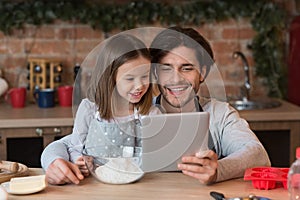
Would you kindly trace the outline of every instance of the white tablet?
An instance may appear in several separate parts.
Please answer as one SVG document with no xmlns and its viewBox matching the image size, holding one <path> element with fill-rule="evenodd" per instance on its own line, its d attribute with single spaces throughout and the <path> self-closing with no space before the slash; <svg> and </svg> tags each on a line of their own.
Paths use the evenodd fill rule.
<svg viewBox="0 0 300 200">
<path fill-rule="evenodd" d="M 190 113 L 185 113 L 167 114 L 144 116 L 141 120 L 142 126 L 141 130 L 142 138 L 142 169 L 144 172 L 163 171 L 178 171 L 177 164 L 181 162 L 181 157 L 185 155 L 193 155 L 197 152 L 208 149 L 209 117 L 209 113 L 205 112 L 194 112 Z"/>
</svg>

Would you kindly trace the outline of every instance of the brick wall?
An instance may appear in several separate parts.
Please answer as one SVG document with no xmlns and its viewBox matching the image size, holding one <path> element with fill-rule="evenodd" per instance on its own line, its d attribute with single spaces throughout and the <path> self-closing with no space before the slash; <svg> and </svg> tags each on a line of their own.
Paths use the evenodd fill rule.
<svg viewBox="0 0 300 200">
<path fill-rule="evenodd" d="M 50 25 L 44 25 L 38 28 L 34 26 L 27 25 L 23 30 L 14 30 L 13 35 L 4 35 L 0 31 L 0 66 L 3 70 L 5 75 L 5 79 L 7 79 L 11 87 L 22 86 L 27 86 L 27 58 L 33 57 L 34 58 L 43 58 L 61 60 L 63 65 L 62 84 L 73 84 L 73 68 L 76 63 L 81 63 L 90 51 L 100 42 L 104 39 L 103 33 L 98 30 L 94 30 L 88 26 L 79 24 L 77 25 L 71 24 L 59 21 Z"/>
<path fill-rule="evenodd" d="M 76 63 L 81 63 L 91 50 L 105 38 L 104 33 L 100 30 L 94 30 L 87 25 L 70 23 L 57 20 L 54 24 L 38 27 L 27 25 L 23 30 L 14 30 L 13 34 L 8 36 L 0 32 L 0 68 L 4 72 L 5 78 L 9 83 L 10 87 L 23 86 L 27 86 L 28 82 L 27 77 L 28 72 L 27 67 L 27 57 L 58 59 L 62 61 L 63 67 L 62 84 L 73 84 L 73 68 Z M 253 65 L 254 65 L 251 51 L 247 47 L 255 34 L 248 19 L 241 19 L 237 20 L 230 20 L 217 23 L 210 23 L 200 27 L 194 27 L 210 41 L 215 54 L 215 60 L 222 77 L 228 97 L 235 98 L 240 95 L 240 88 L 243 84 L 244 78 L 243 64 L 240 59 L 233 59 L 232 55 L 234 51 L 242 51 L 247 57 L 250 67 L 250 80 L 253 86 L 251 92 L 252 96 L 266 96 L 267 92 L 266 88 L 262 86 L 262 79 L 255 76 Z"/>
<path fill-rule="evenodd" d="M 254 76 L 253 65 L 253 60 L 251 50 L 247 47 L 251 42 L 252 39 L 255 34 L 248 19 L 240 19 L 238 20 L 230 20 L 218 23 L 207 24 L 202 27 L 196 29 L 205 36 L 210 42 L 212 46 L 213 50 L 215 54 L 215 61 L 222 76 L 228 98 L 238 98 L 240 95 L 240 88 L 244 82 L 244 73 L 242 60 L 240 58 L 236 59 L 233 59 L 233 51 L 240 51 L 244 53 L 248 61 L 250 69 L 250 79 L 253 85 L 255 83 L 251 92 L 253 96 L 261 95 L 265 95 L 267 92 L 265 88 L 261 86 L 261 82 L 258 78 Z"/>
<path fill-rule="evenodd" d="M 30 25 L 21 30 L 15 30 L 13 34 L 8 36 L 0 32 L 0 68 L 3 69 L 5 76 L 11 87 L 22 86 L 26 86 L 28 82 L 27 77 L 28 72 L 27 67 L 27 57 L 57 59 L 62 61 L 63 67 L 62 84 L 73 84 L 73 68 L 76 63 L 81 63 L 91 50 L 105 38 L 103 32 L 99 30 L 94 30 L 87 25 L 77 24 L 71 24 L 66 22 L 58 21 L 54 24 L 48 25 L 44 25 L 38 28 Z M 235 97 L 239 95 L 239 87 L 243 84 L 244 76 L 242 63 L 240 59 L 234 60 L 231 55 L 235 51 L 242 51 L 247 57 L 250 64 L 251 81 L 256 84 L 260 83 L 255 76 L 252 68 L 253 64 L 251 52 L 247 47 L 255 33 L 252 29 L 249 20 L 242 19 L 237 21 L 231 20 L 218 23 L 207 24 L 201 27 L 194 27 L 210 41 L 215 54 L 215 60 L 223 79 L 226 89 L 226 93 L 230 96 Z M 252 92 L 255 94 L 265 94 L 265 89 L 259 86 L 254 86 Z"/>
</svg>

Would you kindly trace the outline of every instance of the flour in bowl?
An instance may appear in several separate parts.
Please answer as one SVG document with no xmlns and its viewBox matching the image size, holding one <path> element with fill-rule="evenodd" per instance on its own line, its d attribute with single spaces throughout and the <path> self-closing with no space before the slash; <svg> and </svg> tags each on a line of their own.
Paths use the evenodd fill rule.
<svg viewBox="0 0 300 200">
<path fill-rule="evenodd" d="M 133 182 L 141 178 L 144 174 L 144 173 L 132 158 L 111 158 L 107 159 L 110 160 L 104 165 L 100 166 L 96 168 L 95 173 L 98 179 L 103 182 L 105 183 L 116 184 L 124 184 Z"/>
</svg>

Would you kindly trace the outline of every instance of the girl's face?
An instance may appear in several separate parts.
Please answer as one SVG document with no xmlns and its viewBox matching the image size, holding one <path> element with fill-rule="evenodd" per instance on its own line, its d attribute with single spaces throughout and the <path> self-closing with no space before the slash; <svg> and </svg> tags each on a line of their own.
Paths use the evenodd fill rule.
<svg viewBox="0 0 300 200">
<path fill-rule="evenodd" d="M 116 79 L 116 88 L 119 95 L 124 99 L 131 103 L 138 103 L 141 99 L 148 89 L 149 85 L 150 64 L 149 60 L 141 56 L 136 59 L 130 60 L 125 63 L 118 68 Z"/>
</svg>

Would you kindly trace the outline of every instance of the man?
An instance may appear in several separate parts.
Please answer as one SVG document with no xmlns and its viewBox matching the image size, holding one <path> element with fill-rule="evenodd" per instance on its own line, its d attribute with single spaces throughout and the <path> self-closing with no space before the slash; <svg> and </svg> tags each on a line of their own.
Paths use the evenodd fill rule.
<svg viewBox="0 0 300 200">
<path fill-rule="evenodd" d="M 208 42 L 196 31 L 190 28 L 173 27 L 163 31 L 156 36 L 151 44 L 150 51 L 152 59 L 152 71 L 156 80 L 160 94 L 155 100 L 155 104 L 159 106 L 162 112 L 168 113 L 181 112 L 190 112 L 205 111 L 210 113 L 210 124 L 209 126 L 210 138 L 209 146 L 211 150 L 182 158 L 182 163 L 177 166 L 185 174 L 195 178 L 204 184 L 209 184 L 238 177 L 242 177 L 246 169 L 255 166 L 270 166 L 270 162 L 267 154 L 264 148 L 255 135 L 249 128 L 248 124 L 244 119 L 240 118 L 238 112 L 226 103 L 210 99 L 199 98 L 198 95 L 200 89 L 200 85 L 205 79 L 213 62 L 213 52 Z"/>
<path fill-rule="evenodd" d="M 199 98 L 197 94 L 200 89 L 200 85 L 205 79 L 209 72 L 210 67 L 213 63 L 213 53 L 209 44 L 198 32 L 192 29 L 186 29 L 177 27 L 164 30 L 154 38 L 150 50 L 152 58 L 152 73 L 157 82 L 158 87 L 161 94 L 154 99 L 154 103 L 165 113 L 186 112 L 198 112 L 205 111 L 210 113 L 210 135 L 209 146 L 211 150 L 204 152 L 200 152 L 194 156 L 182 157 L 182 163 L 177 166 L 185 174 L 195 178 L 204 184 L 208 184 L 243 176 L 245 169 L 256 166 L 269 166 L 270 162 L 267 153 L 255 135 L 250 129 L 246 121 L 240 118 L 237 111 L 224 102 L 220 102 L 213 99 L 209 99 Z M 77 165 L 82 165 L 82 163 L 75 164 L 68 161 L 68 152 L 69 136 L 50 144 L 44 151 L 41 159 L 43 167 L 45 168 L 48 182 L 54 184 L 58 184 L 73 183 L 78 184 L 84 177 Z"/>
</svg>

